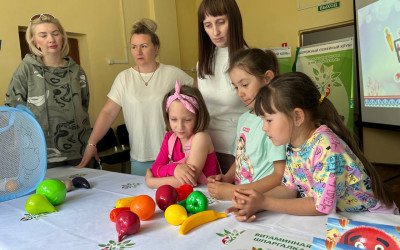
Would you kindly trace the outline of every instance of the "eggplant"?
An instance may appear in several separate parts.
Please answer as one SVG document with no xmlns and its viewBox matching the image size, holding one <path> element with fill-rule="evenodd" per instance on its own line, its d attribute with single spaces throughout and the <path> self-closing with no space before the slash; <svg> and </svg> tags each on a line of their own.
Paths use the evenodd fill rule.
<svg viewBox="0 0 400 250">
<path fill-rule="evenodd" d="M 84 177 L 76 177 L 72 179 L 73 186 L 77 188 L 84 188 L 88 189 L 90 188 L 90 184 L 89 183 Z"/>
</svg>

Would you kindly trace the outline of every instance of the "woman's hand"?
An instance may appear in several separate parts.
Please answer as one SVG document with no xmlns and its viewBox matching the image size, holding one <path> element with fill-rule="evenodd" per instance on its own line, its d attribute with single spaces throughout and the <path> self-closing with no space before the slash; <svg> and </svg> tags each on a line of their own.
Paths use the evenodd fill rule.
<svg viewBox="0 0 400 250">
<path fill-rule="evenodd" d="M 251 190 L 235 189 L 232 200 L 234 206 L 227 209 L 225 213 L 231 213 L 235 215 L 238 221 L 247 222 L 251 222 L 256 218 L 255 214 L 260 211 L 265 210 L 264 205 L 266 201 L 266 196 L 254 190 L 250 189 Z"/>
<path fill-rule="evenodd" d="M 197 186 L 196 169 L 193 165 L 189 164 L 178 164 L 175 168 L 174 173 L 174 177 L 177 178 L 182 185 L 184 184 L 188 184 L 193 186 Z"/>
<path fill-rule="evenodd" d="M 229 201 L 230 200 L 233 198 L 234 191 L 236 186 L 230 183 L 222 182 L 218 181 L 212 182 L 209 181 L 207 185 L 210 196 L 219 200 Z"/>
<path fill-rule="evenodd" d="M 100 159 L 98 155 L 96 146 L 90 145 L 88 144 L 86 147 L 83 157 L 80 163 L 75 167 L 79 168 L 83 168 L 87 166 L 87 165 L 91 160 L 94 157 L 97 162 L 100 162 Z"/>
</svg>

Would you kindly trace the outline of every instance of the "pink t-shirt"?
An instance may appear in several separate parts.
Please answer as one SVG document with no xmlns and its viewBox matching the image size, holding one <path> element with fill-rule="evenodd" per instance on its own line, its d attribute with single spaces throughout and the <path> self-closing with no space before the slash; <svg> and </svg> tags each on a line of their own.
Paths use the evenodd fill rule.
<svg viewBox="0 0 400 250">
<path fill-rule="evenodd" d="M 172 158 L 172 162 L 169 161 L 168 153 L 168 142 L 173 133 L 168 131 L 165 135 L 160 151 L 152 167 L 152 172 L 154 177 L 162 177 L 173 176 L 175 168 L 179 163 L 177 162 L 186 157 L 185 153 L 181 151 L 182 146 L 181 142 L 179 138 L 177 138 L 173 148 Z M 215 151 L 211 152 L 213 153 L 208 154 L 204 167 L 202 171 L 206 177 L 213 175 L 219 174 L 218 168 L 218 164 Z"/>
</svg>

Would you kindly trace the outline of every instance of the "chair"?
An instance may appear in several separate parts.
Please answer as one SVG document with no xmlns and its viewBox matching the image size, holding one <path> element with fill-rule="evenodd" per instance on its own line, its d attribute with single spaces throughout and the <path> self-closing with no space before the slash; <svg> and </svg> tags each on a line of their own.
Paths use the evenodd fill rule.
<svg viewBox="0 0 400 250">
<path fill-rule="evenodd" d="M 99 157 L 101 161 L 94 165 L 95 169 L 98 165 L 101 170 L 103 168 L 102 167 L 101 163 L 105 163 L 111 165 L 121 163 L 121 168 L 122 172 L 125 172 L 126 166 L 125 162 L 130 160 L 130 156 L 126 157 L 126 153 L 122 152 L 118 152 L 118 147 L 117 138 L 112 128 L 110 128 L 107 132 L 105 136 L 97 143 L 97 152 L 99 153 Z M 111 149 L 114 148 L 114 151 L 111 153 L 106 152 Z"/>
<path fill-rule="evenodd" d="M 121 156 L 126 162 L 125 162 L 122 164 L 124 164 L 123 168 L 125 172 L 126 167 L 126 163 L 127 161 L 130 161 L 130 153 L 129 134 L 125 124 L 122 124 L 117 127 L 117 136 L 122 149 Z"/>
<path fill-rule="evenodd" d="M 97 150 L 98 152 L 102 152 L 110 149 L 114 147 L 114 151 L 117 152 L 118 150 L 118 146 L 117 139 L 115 135 L 114 131 L 111 127 L 104 136 L 97 144 Z"/>
<path fill-rule="evenodd" d="M 125 124 L 122 124 L 117 127 L 117 135 L 118 139 L 123 151 L 125 151 L 125 146 L 127 146 L 129 150 L 130 143 L 129 145 L 129 134 L 128 132 Z"/>
</svg>

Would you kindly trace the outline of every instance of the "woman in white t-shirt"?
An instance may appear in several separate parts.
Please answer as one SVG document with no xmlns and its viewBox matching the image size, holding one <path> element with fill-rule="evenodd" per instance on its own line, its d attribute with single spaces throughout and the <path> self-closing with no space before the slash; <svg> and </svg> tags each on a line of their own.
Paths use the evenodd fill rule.
<svg viewBox="0 0 400 250">
<path fill-rule="evenodd" d="M 152 165 L 157 156 L 163 140 L 165 132 L 165 128 L 162 111 L 160 104 L 165 94 L 174 87 L 176 80 L 179 79 L 182 84 L 193 85 L 193 78 L 188 75 L 179 68 L 157 62 L 156 57 L 159 51 L 160 45 L 159 39 L 155 32 L 157 28 L 156 24 L 153 20 L 147 19 L 141 19 L 134 24 L 132 29 L 131 44 L 131 52 L 137 65 L 119 73 L 116 78 L 108 95 L 108 99 L 104 106 L 99 114 L 88 142 L 82 161 L 77 167 L 82 167 L 86 166 L 93 156 L 99 162 L 96 146 L 97 142 L 104 136 L 122 109 L 126 126 L 129 133 L 131 164 L 131 173 L 138 175 L 145 175 L 147 168 L 151 168 Z"/>
<path fill-rule="evenodd" d="M 243 36 L 243 28 L 241 14 L 235 0 L 203 0 L 198 9 L 198 76 L 197 81 L 198 87 L 204 97 L 211 118 L 209 127 L 207 131 L 210 135 L 212 139 L 223 174 L 228 170 L 234 161 L 233 151 L 237 124 L 239 118 L 247 109 L 237 95 L 235 90 L 232 86 L 229 76 L 226 72 L 229 66 L 229 58 L 238 50 L 248 47 Z"/>
</svg>

